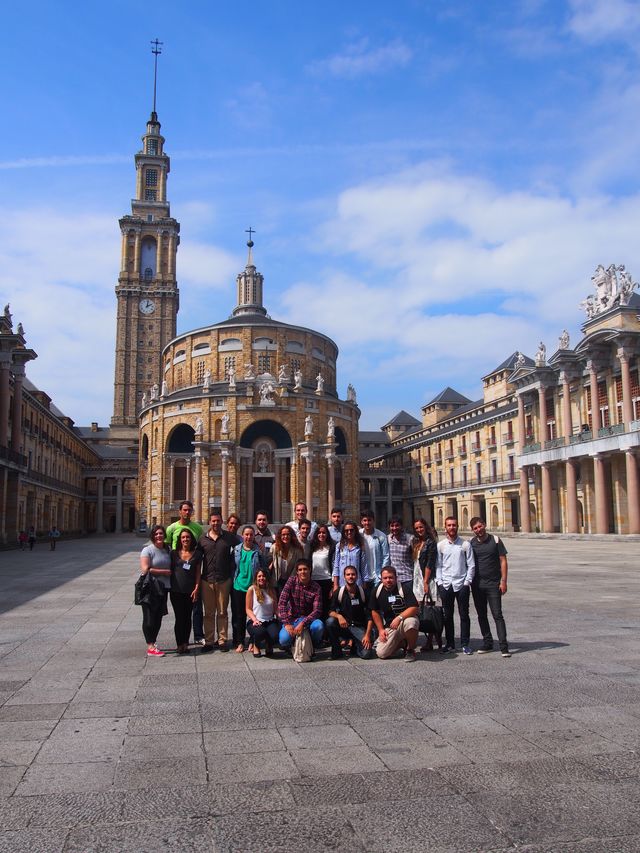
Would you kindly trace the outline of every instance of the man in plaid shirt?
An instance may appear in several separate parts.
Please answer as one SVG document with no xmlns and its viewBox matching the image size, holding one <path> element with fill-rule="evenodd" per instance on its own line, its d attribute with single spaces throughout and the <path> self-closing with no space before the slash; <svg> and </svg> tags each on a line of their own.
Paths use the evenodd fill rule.
<svg viewBox="0 0 640 853">
<path fill-rule="evenodd" d="M 398 583 L 412 582 L 414 570 L 412 548 L 413 537 L 404 531 L 401 518 L 398 516 L 393 516 L 389 522 L 389 528 L 390 532 L 388 536 L 389 556 L 389 562 L 396 570 Z"/>
<path fill-rule="evenodd" d="M 296 562 L 296 570 L 288 579 L 282 591 L 278 604 L 278 617 L 282 624 L 279 636 L 279 643 L 282 649 L 289 649 L 297 635 L 300 635 L 305 628 L 309 629 L 314 647 L 320 647 L 324 632 L 324 625 L 320 617 L 322 613 L 322 594 L 319 584 L 311 579 L 311 566 L 308 560 L 301 558 Z"/>
</svg>

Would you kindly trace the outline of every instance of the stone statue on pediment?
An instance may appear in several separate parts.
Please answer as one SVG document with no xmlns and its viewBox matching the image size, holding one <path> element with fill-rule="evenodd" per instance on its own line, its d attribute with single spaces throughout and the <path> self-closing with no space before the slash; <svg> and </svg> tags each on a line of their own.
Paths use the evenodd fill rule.
<svg viewBox="0 0 640 853">
<path fill-rule="evenodd" d="M 328 418 L 327 429 L 327 438 L 332 440 L 335 436 L 335 421 L 332 416 Z"/>
<path fill-rule="evenodd" d="M 313 422 L 312 418 L 309 414 L 305 419 L 304 426 L 304 432 L 305 436 L 311 436 L 313 432 Z"/>
<path fill-rule="evenodd" d="M 155 383 L 151 386 L 150 391 L 150 398 L 152 401 L 158 399 L 159 389 L 159 387 L 157 383 Z"/>
<path fill-rule="evenodd" d="M 514 369 L 518 369 L 525 366 L 526 359 L 523 353 L 518 351 L 514 364 Z"/>
<path fill-rule="evenodd" d="M 203 382 L 203 386 L 202 386 L 204 390 L 209 390 L 211 382 L 211 371 L 208 367 L 204 373 Z"/>
<path fill-rule="evenodd" d="M 536 367 L 541 367 L 546 365 L 546 347 L 544 343 L 540 341 L 538 349 L 535 356 L 535 363 Z"/>
<path fill-rule="evenodd" d="M 559 337 L 558 346 L 559 350 L 565 350 L 569 349 L 570 341 L 570 337 L 568 332 L 565 328 Z"/>
<path fill-rule="evenodd" d="M 224 435 L 228 435 L 229 431 L 229 425 L 230 421 L 228 413 L 225 412 L 222 417 L 221 422 L 221 433 Z"/>
<path fill-rule="evenodd" d="M 323 393 L 324 385 L 324 379 L 321 370 L 316 377 L 317 386 L 315 393 L 319 394 Z"/>
<path fill-rule="evenodd" d="M 228 369 L 227 373 L 229 386 L 229 391 L 235 391 L 236 387 L 235 368 L 233 364 L 231 364 Z"/>
<path fill-rule="evenodd" d="M 287 365 L 283 364 L 279 367 L 278 378 L 278 384 L 287 384 L 289 377 L 289 370 Z"/>
<path fill-rule="evenodd" d="M 274 396 L 276 392 L 276 385 L 273 378 L 270 374 L 267 374 L 261 383 L 259 387 L 260 406 L 274 406 L 275 404 Z"/>
<path fill-rule="evenodd" d="M 164 397 L 168 395 L 168 386 L 166 380 L 163 379 L 162 382 L 160 396 Z"/>
<path fill-rule="evenodd" d="M 302 386 L 303 376 L 302 372 L 298 367 L 294 374 L 294 391 L 302 390 Z"/>
<path fill-rule="evenodd" d="M 197 417 L 195 423 L 194 432 L 197 437 L 203 435 L 204 429 L 204 425 L 202 417 Z"/>
<path fill-rule="evenodd" d="M 256 379 L 256 375 L 254 367 L 252 363 L 246 363 L 245 366 L 244 381 L 253 381 Z"/>
</svg>

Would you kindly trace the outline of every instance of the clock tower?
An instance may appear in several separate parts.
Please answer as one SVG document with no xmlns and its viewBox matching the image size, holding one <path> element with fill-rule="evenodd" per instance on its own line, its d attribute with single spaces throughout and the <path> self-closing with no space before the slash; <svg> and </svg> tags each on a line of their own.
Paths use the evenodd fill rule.
<svg viewBox="0 0 640 853">
<path fill-rule="evenodd" d="M 176 336 L 176 320 L 179 303 L 179 293 L 176 281 L 176 256 L 179 243 L 179 223 L 171 217 L 166 192 L 170 161 L 166 153 L 154 102 L 154 106 L 142 137 L 142 149 L 135 155 L 136 175 L 136 192 L 131 204 L 131 214 L 120 218 L 122 238 L 121 267 L 116 288 L 117 304 L 117 326 L 112 427 L 136 427 L 143 392 L 155 384 L 161 385 L 161 354 L 164 346 Z"/>
</svg>

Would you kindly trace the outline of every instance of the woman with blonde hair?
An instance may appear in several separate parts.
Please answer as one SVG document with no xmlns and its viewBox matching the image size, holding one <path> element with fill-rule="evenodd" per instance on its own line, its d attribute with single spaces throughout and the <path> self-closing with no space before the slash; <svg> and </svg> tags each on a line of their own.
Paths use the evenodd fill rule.
<svg viewBox="0 0 640 853">
<path fill-rule="evenodd" d="M 246 593 L 246 602 L 247 628 L 253 648 L 253 657 L 261 657 L 261 645 L 265 646 L 265 654 L 270 657 L 273 653 L 273 648 L 278 642 L 280 623 L 276 616 L 278 596 L 269 572 L 262 568 L 258 568 L 253 583 Z"/>
</svg>

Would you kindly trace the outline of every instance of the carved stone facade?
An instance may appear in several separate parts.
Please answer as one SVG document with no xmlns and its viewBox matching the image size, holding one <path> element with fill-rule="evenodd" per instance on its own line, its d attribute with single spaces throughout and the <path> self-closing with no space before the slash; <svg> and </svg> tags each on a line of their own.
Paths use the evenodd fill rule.
<svg viewBox="0 0 640 853">
<path fill-rule="evenodd" d="M 304 501 L 314 519 L 327 519 L 334 504 L 340 505 L 348 516 L 358 511 L 358 408 L 356 402 L 339 399 L 336 386 L 337 346 L 330 338 L 313 330 L 276 321 L 268 316 L 262 302 L 263 278 L 253 263 L 251 240 L 246 268 L 237 278 L 238 303 L 230 319 L 177 336 L 162 353 L 164 396 L 151 389 L 140 416 L 140 460 L 139 493 L 140 514 L 144 521 L 166 523 L 175 518 L 180 500 L 190 498 L 195 504 L 195 517 L 205 521 L 211 509 L 219 508 L 225 517 L 233 510 L 244 520 L 253 520 L 257 509 L 265 509 L 272 520 L 286 521 L 293 517 L 294 503 Z"/>
<path fill-rule="evenodd" d="M 483 399 L 472 402 L 449 387 L 423 408 L 422 425 L 403 412 L 383 428 L 384 433 L 364 435 L 373 449 L 363 455 L 361 466 L 361 507 L 374 509 L 381 524 L 391 512 L 403 515 L 406 524 L 422 514 L 442 532 L 446 515 L 457 515 L 464 533 L 473 514 L 483 516 L 493 530 L 535 532 L 640 534 L 640 508 L 638 462 L 640 451 L 640 298 L 633 292 L 637 286 L 623 266 L 612 265 L 606 270 L 600 265 L 592 278 L 596 294 L 582 302 L 587 318 L 582 328 L 584 336 L 572 350 L 566 329 L 559 335 L 558 350 L 547 359 L 546 347 L 541 341 L 534 360 L 516 352 L 483 379 Z M 382 438 L 384 446 L 374 450 L 376 437 Z"/>
</svg>

